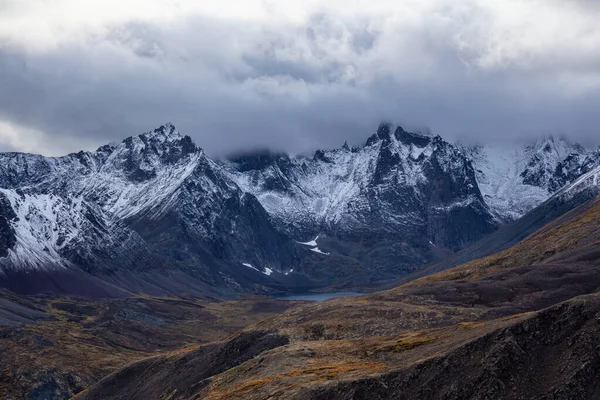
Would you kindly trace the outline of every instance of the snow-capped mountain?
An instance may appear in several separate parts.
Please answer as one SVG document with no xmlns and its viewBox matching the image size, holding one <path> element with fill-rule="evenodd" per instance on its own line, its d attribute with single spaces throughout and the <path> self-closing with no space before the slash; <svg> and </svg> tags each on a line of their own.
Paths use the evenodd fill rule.
<svg viewBox="0 0 600 400">
<path fill-rule="evenodd" d="M 363 146 L 315 152 L 311 158 L 266 152 L 241 155 L 225 160 L 213 160 L 187 136 L 183 136 L 170 123 L 147 133 L 130 137 L 120 143 L 103 146 L 94 152 L 82 152 L 54 158 L 18 153 L 0 153 L 0 285 L 19 289 L 36 280 L 36 290 L 78 291 L 91 284 L 101 294 L 112 291 L 157 293 L 188 292 L 192 293 L 285 290 L 291 288 L 360 284 L 395 278 L 452 251 L 456 251 L 494 231 L 502 221 L 514 219 L 548 198 L 558 185 L 571 182 L 594 167 L 600 159 L 600 152 L 589 152 L 578 146 L 550 139 L 510 152 L 491 147 L 470 147 L 448 143 L 440 137 L 407 132 L 401 128 L 383 123 Z M 318 236 L 313 247 L 305 243 Z"/>
<path fill-rule="evenodd" d="M 290 157 L 280 154 L 260 154 L 235 157 L 225 164 L 233 179 L 243 190 L 254 194 L 283 229 L 297 236 L 312 237 L 319 233 L 352 241 L 398 239 L 428 247 L 430 243 L 448 249 L 455 250 L 495 229 L 495 225 L 478 188 L 473 168 L 467 158 L 455 147 L 438 136 L 428 136 L 406 132 L 400 126 L 395 129 L 389 124 L 382 124 L 374 135 L 369 138 L 364 146 L 351 149 L 346 145 L 340 149 L 328 151 L 317 151 L 313 157 Z"/>
<path fill-rule="evenodd" d="M 266 212 L 253 196 L 242 191 L 203 150 L 196 147 L 189 137 L 180 135 L 172 125 L 168 124 L 152 132 L 128 138 L 119 144 L 103 146 L 95 152 L 84 152 L 56 158 L 47 158 L 35 155 L 10 153 L 0 155 L 0 186 L 4 188 L 2 214 L 6 239 L 3 245 L 5 256 L 0 259 L 0 268 L 20 271 L 76 267 L 95 274 L 105 274 L 115 269 L 129 272 L 149 269 L 183 271 L 199 281 L 216 287 L 225 286 L 239 291 L 241 285 L 263 284 L 262 277 L 249 275 L 240 262 L 250 262 L 263 268 L 282 270 L 291 264 L 293 241 L 273 227 Z"/>
<path fill-rule="evenodd" d="M 593 152 L 576 143 L 572 143 L 565 139 L 547 136 L 530 144 L 516 145 L 504 143 L 471 146 L 463 144 L 458 145 L 471 160 L 476 173 L 477 182 L 486 203 L 497 218 L 503 222 L 513 221 L 521 217 L 546 200 L 556 191 L 589 170 L 600 162 L 600 151 Z"/>
</svg>

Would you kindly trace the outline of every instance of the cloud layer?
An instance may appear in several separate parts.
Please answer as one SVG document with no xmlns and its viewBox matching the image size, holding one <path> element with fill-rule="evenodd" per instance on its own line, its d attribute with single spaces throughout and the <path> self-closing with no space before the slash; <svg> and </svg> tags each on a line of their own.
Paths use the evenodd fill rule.
<svg viewBox="0 0 600 400">
<path fill-rule="evenodd" d="M 514 0 L 495 2 L 484 0 L 423 0 L 351 2 L 343 1 L 234 1 L 230 2 L 171 0 L 126 1 L 100 0 L 0 0 L 0 148 L 58 154 L 95 146 L 150 129 L 169 120 L 211 153 L 219 154 L 257 147 L 268 147 L 296 152 L 363 141 L 381 120 L 390 120 L 415 128 L 426 126 L 445 137 L 508 140 L 546 133 L 567 134 L 578 140 L 594 140 L 600 132 L 600 10 L 594 1 Z"/>
</svg>

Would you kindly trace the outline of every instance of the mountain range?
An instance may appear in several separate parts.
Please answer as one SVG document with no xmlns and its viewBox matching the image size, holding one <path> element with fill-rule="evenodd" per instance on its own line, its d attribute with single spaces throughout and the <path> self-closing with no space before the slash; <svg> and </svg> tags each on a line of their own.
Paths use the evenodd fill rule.
<svg viewBox="0 0 600 400">
<path fill-rule="evenodd" d="M 55 158 L 19 153 L 0 153 L 0 286 L 22 293 L 60 293 L 104 297 L 122 297 L 134 293 L 161 294 L 232 295 L 244 292 L 263 293 L 337 287 L 357 287 L 396 279 L 466 248 L 511 224 L 544 202 L 566 193 L 559 190 L 593 170 L 600 160 L 600 152 L 550 136 L 522 146 L 467 145 L 447 142 L 439 136 L 414 133 L 384 122 L 364 145 L 317 152 L 306 157 L 261 150 L 214 160 L 187 136 L 182 136 L 171 123 L 91 152 L 81 152 Z M 588 178 L 567 191 L 571 197 L 597 184 Z"/>
</svg>

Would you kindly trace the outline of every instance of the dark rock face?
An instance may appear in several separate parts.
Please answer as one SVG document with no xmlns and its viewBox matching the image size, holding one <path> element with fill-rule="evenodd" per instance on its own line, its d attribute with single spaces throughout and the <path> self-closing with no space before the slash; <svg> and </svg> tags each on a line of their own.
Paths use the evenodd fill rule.
<svg viewBox="0 0 600 400">
<path fill-rule="evenodd" d="M 292 164 L 289 155 L 265 151 L 256 153 L 237 156 L 231 158 L 231 160 L 236 166 L 240 172 L 247 173 L 253 181 L 257 181 L 263 171 L 271 171 L 272 173 L 263 184 L 267 190 L 278 191 L 284 192 L 291 189 L 290 182 L 287 176 L 294 173 Z"/>
<path fill-rule="evenodd" d="M 77 376 L 72 374 L 61 373 L 60 371 L 53 370 L 41 376 L 35 377 L 38 381 L 37 386 L 27 394 L 27 400 L 62 400 L 72 397 L 72 392 L 64 388 L 66 387 L 74 388 L 75 392 L 83 390 L 82 382 L 78 381 Z M 34 377 L 30 377 L 29 379 L 35 378 Z"/>
<path fill-rule="evenodd" d="M 597 152 L 588 152 L 582 146 L 575 144 L 571 144 L 563 140 L 550 137 L 527 148 L 532 154 L 525 169 L 521 174 L 524 183 L 528 185 L 546 188 L 552 193 L 556 191 L 565 185 L 572 182 L 578 177 L 590 170 L 600 161 L 600 157 Z"/>
<path fill-rule="evenodd" d="M 289 161 L 289 157 L 285 154 L 279 153 L 274 153 L 268 150 L 260 151 L 252 153 L 234 156 L 230 157 L 230 160 L 237 164 L 240 171 L 244 172 L 264 169 L 274 165 L 284 164 Z"/>
<path fill-rule="evenodd" d="M 10 204 L 10 203 L 6 196 L 0 193 L 0 258 L 8 256 L 8 251 L 16 244 L 16 238 L 13 226 L 11 225 L 11 221 L 16 220 L 16 215 Z"/>
<path fill-rule="evenodd" d="M 394 133 L 396 138 L 402 143 L 406 145 L 410 145 L 412 144 L 420 148 L 424 148 L 431 142 L 432 138 L 426 135 L 415 133 L 408 132 L 399 126 Z"/>
<path fill-rule="evenodd" d="M 424 170 L 430 184 L 422 187 L 421 191 L 427 200 L 428 208 L 428 237 L 432 242 L 455 251 L 460 249 L 492 232 L 496 229 L 496 223 L 487 208 L 476 183 L 474 170 L 470 162 L 451 147 L 443 144 L 442 138 L 436 137 L 433 142 L 437 144 L 432 156 L 425 163 Z"/>
<path fill-rule="evenodd" d="M 135 182 L 140 182 L 149 180 L 156 177 L 156 169 L 162 164 L 174 164 L 180 161 L 185 157 L 197 151 L 196 147 L 189 136 L 180 136 L 176 131 L 174 126 L 167 124 L 156 129 L 152 132 L 135 137 L 129 137 L 123 141 L 126 147 L 127 151 L 122 157 L 122 166 L 129 178 Z M 158 165 L 155 160 L 161 161 Z"/>
<path fill-rule="evenodd" d="M 371 146 L 375 144 L 379 141 L 383 141 L 385 143 L 390 143 L 390 137 L 392 133 L 392 127 L 393 127 L 391 123 L 383 123 L 379 125 L 379 126 L 375 134 L 369 137 L 366 142 L 366 146 Z"/>
<path fill-rule="evenodd" d="M 555 191 L 572 182 L 582 175 L 590 171 L 600 163 L 600 150 L 586 155 L 576 154 L 571 154 L 564 160 L 558 164 L 550 181 L 550 190 Z"/>
<path fill-rule="evenodd" d="M 521 173 L 522 178 L 524 183 L 533 186 L 545 186 L 544 178 L 547 176 L 553 172 L 545 169 L 541 167 L 542 159 L 540 155 L 535 155 L 530 161 L 526 170 Z"/>
</svg>

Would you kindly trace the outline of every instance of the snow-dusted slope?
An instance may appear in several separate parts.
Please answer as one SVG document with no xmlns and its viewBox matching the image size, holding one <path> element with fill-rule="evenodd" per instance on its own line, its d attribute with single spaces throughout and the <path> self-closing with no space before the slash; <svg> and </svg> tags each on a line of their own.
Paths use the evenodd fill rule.
<svg viewBox="0 0 600 400">
<path fill-rule="evenodd" d="M 146 212 L 160 212 L 156 207 L 167 202 L 200 163 L 208 159 L 201 149 L 196 148 L 189 137 L 182 137 L 173 125 L 167 124 L 152 132 L 128 138 L 119 144 L 103 146 L 95 152 L 84 152 L 56 158 L 45 158 L 40 156 L 16 153 L 8 153 L 0 155 L 0 183 L 2 187 L 23 189 L 38 192 L 80 196 L 101 206 L 105 210 L 124 220 Z"/>
<path fill-rule="evenodd" d="M 351 149 L 347 146 L 331 151 L 317 151 L 313 158 L 301 157 L 291 158 L 285 155 L 264 154 L 235 157 L 225 164 L 232 177 L 243 190 L 253 193 L 265 208 L 287 230 L 302 237 L 322 232 L 355 240 L 367 236 L 371 239 L 380 238 L 404 238 L 409 241 L 426 243 L 430 241 L 442 247 L 455 249 L 495 229 L 479 191 L 471 165 L 458 149 L 440 138 L 406 132 L 400 126 L 394 131 L 390 124 L 382 124 L 374 135 L 370 137 L 363 147 Z M 459 224 L 456 214 L 462 214 L 462 221 L 471 226 L 467 229 Z"/>
<path fill-rule="evenodd" d="M 32 270 L 54 268 L 66 268 L 78 266 L 87 270 L 108 270 L 120 266 L 135 268 L 137 262 L 148 256 L 144 242 L 136 233 L 129 229 L 117 218 L 104 212 L 99 207 L 88 204 L 80 197 L 63 198 L 53 194 L 27 194 L 19 190 L 0 189 L 0 216 L 11 237 L 6 236 L 4 242 L 8 244 L 3 255 L 0 259 L 0 269 L 13 268 Z"/>
<path fill-rule="evenodd" d="M 487 204 L 498 219 L 504 222 L 516 220 L 546 200 L 557 190 L 591 168 L 600 160 L 597 153 L 587 150 L 580 145 L 571 143 L 565 139 L 549 136 L 527 145 L 514 145 L 502 143 L 473 146 L 460 145 L 461 149 L 470 157 L 476 172 L 477 182 Z"/>
<path fill-rule="evenodd" d="M 235 276 L 238 263 L 248 261 L 266 270 L 287 270 L 292 254 L 293 241 L 270 225 L 270 218 L 258 201 L 241 190 L 203 150 L 195 146 L 189 137 L 180 135 L 173 125 L 167 124 L 151 132 L 128 138 L 118 144 L 103 146 L 95 152 L 83 152 L 55 158 L 15 153 L 0 154 L 0 187 L 4 188 L 6 218 L 0 232 L 6 231 L 6 251 L 0 251 L 0 265 L 13 270 L 70 268 L 74 267 L 97 274 L 113 270 L 128 272 L 141 269 L 158 269 L 181 270 L 217 287 L 226 286 L 237 288 L 252 283 Z"/>
<path fill-rule="evenodd" d="M 559 198 L 562 200 L 568 200 L 585 191 L 589 191 L 595 193 L 596 195 L 600 195 L 600 165 L 587 172 L 568 185 L 563 188 L 553 195 L 553 198 Z"/>
</svg>

